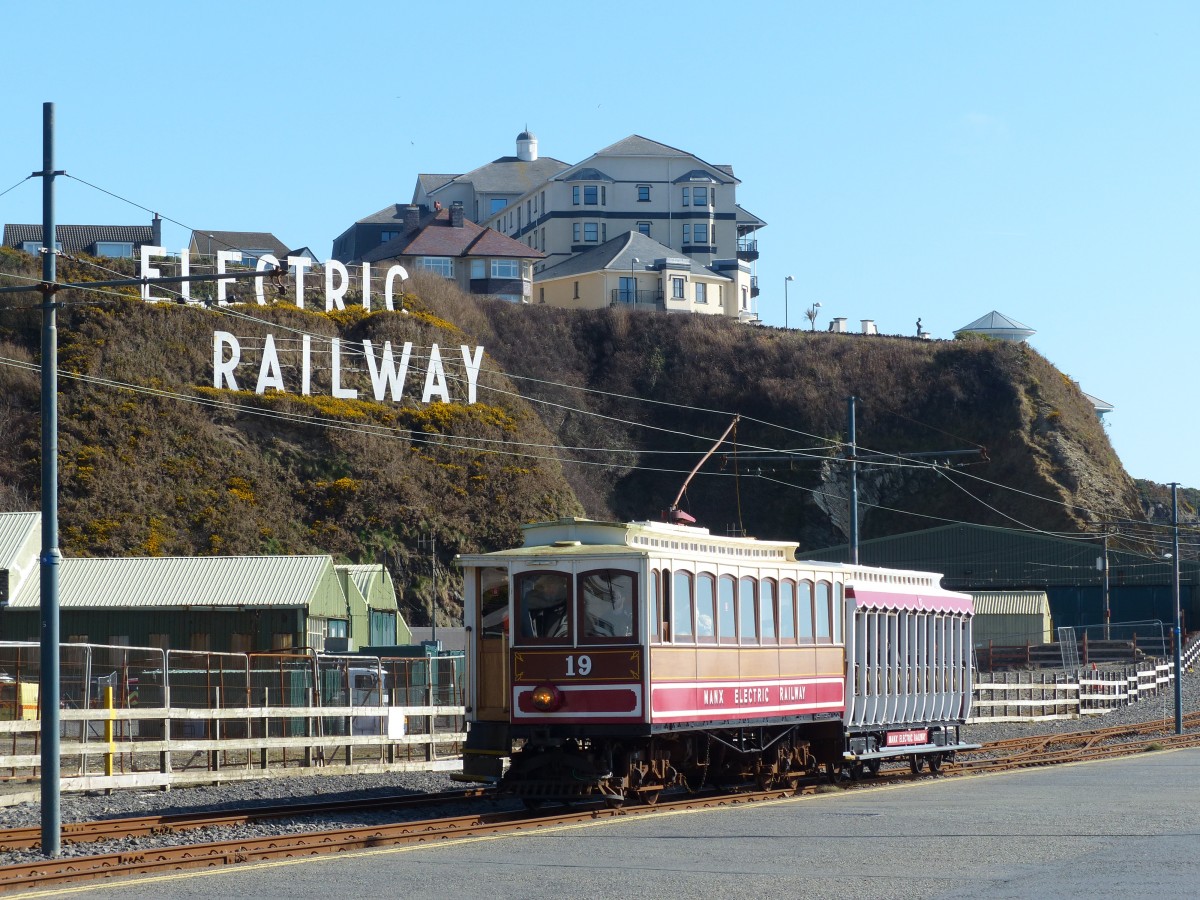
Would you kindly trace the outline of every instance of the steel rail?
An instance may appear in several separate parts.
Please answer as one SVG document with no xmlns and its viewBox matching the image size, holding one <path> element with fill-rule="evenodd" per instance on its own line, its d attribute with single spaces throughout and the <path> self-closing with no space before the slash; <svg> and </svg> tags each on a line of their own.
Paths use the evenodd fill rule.
<svg viewBox="0 0 1200 900">
<path fill-rule="evenodd" d="M 706 797 L 688 797 L 643 806 L 611 808 L 601 804 L 532 816 L 526 811 L 461 816 L 439 819 L 209 843 L 89 856 L 51 859 L 0 867 L 0 890 L 46 886 L 83 881 L 309 856 L 410 844 L 431 843 L 509 832 L 533 831 L 553 826 L 670 810 L 737 806 L 795 796 L 799 792 L 791 788 Z"/>
<path fill-rule="evenodd" d="M 235 810 L 153 815 L 62 824 L 62 836 L 65 844 L 84 843 L 187 831 L 210 827 L 234 826 L 275 819 L 298 817 L 315 814 L 352 812 L 385 809 L 418 808 L 456 802 L 490 799 L 494 792 L 483 788 L 428 794 L 398 794 L 367 798 L 313 801 L 244 808 Z M 38 848 L 40 843 L 41 830 L 35 826 L 0 830 L 0 852 Z"/>
</svg>

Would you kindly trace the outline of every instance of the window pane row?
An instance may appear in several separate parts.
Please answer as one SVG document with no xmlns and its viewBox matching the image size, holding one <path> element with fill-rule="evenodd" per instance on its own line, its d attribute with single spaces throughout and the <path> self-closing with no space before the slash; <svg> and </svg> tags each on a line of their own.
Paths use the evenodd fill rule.
<svg viewBox="0 0 1200 900">
<path fill-rule="evenodd" d="M 651 580 L 651 638 L 652 642 L 716 644 L 793 644 L 840 643 L 842 639 L 842 585 L 823 581 L 762 579 L 680 571 L 654 570 Z"/>
</svg>

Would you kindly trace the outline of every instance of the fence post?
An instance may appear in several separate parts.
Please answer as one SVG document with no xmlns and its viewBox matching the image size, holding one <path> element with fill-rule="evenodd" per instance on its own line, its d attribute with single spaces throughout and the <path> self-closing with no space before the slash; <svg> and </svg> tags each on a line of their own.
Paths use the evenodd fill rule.
<svg viewBox="0 0 1200 900">
<path fill-rule="evenodd" d="M 434 740 L 435 717 L 432 713 L 435 698 L 434 689 L 434 678 L 433 657 L 426 657 L 427 671 L 427 702 L 431 708 L 431 713 L 428 718 L 428 725 L 427 729 L 429 740 L 426 750 L 426 761 L 432 761 L 436 758 Z"/>
<path fill-rule="evenodd" d="M 114 688 L 110 685 L 105 687 L 103 701 L 106 714 L 104 729 L 104 739 L 106 744 L 104 770 L 105 775 L 111 777 L 114 773 L 114 754 L 115 750 L 114 731 Z M 106 789 L 106 794 L 111 793 L 111 789 Z M 85 722 L 85 726 L 90 723 Z"/>
<path fill-rule="evenodd" d="M 1085 667 L 1089 664 L 1088 647 L 1088 634 L 1085 628 L 1082 640 L 1082 647 L 1083 663 Z"/>
<path fill-rule="evenodd" d="M 219 750 L 214 748 L 209 750 L 210 766 L 210 771 L 219 771 L 220 765 Z M 214 747 L 219 746 L 220 732 L 220 719 L 212 719 L 212 737 L 214 741 Z M 214 693 L 214 709 L 220 710 L 220 687 L 216 685 L 213 689 Z"/>
</svg>

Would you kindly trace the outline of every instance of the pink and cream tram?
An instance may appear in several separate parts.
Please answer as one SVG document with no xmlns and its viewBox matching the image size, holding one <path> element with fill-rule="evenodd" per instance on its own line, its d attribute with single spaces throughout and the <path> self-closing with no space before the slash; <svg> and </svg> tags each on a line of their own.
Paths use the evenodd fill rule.
<svg viewBox="0 0 1200 900">
<path fill-rule="evenodd" d="M 664 787 L 749 780 L 765 786 L 790 785 L 821 767 L 835 777 L 853 777 L 889 758 L 906 757 L 915 772 L 925 763 L 933 771 L 959 748 L 971 696 L 971 597 L 941 590 L 937 574 L 795 560 L 795 543 L 715 536 L 705 528 L 653 522 L 609 523 L 576 518 L 526 526 L 524 547 L 461 557 L 468 638 L 468 740 L 464 755 L 464 777 L 502 780 L 502 787 L 531 800 L 655 798 Z"/>
</svg>

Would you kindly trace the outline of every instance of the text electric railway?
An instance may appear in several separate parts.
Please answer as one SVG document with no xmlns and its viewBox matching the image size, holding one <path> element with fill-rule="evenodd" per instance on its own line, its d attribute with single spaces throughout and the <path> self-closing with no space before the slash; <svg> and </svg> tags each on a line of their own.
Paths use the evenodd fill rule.
<svg viewBox="0 0 1200 900">
<path fill-rule="evenodd" d="M 941 589 L 939 574 L 795 560 L 796 544 L 714 536 L 705 528 L 653 522 L 615 523 L 565 519 L 526 526 L 523 548 L 462 556 L 469 659 L 464 777 L 491 780 L 527 800 L 654 799 L 667 787 L 752 781 L 765 788 L 791 785 L 822 769 L 835 776 L 877 769 L 884 758 L 907 758 L 914 771 L 937 768 L 957 751 L 974 747 L 959 740 L 971 699 L 971 597 Z"/>
</svg>

